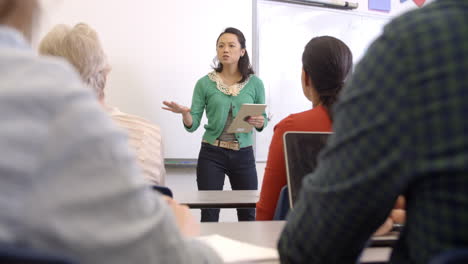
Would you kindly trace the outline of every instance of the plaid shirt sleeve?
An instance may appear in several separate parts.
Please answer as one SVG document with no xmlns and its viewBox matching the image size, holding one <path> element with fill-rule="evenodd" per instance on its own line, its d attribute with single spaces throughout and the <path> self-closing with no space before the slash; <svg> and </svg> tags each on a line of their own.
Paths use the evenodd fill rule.
<svg viewBox="0 0 468 264">
<path fill-rule="evenodd" d="M 382 36 L 375 41 L 357 67 L 355 75 L 343 92 L 334 110 L 334 134 L 320 155 L 318 169 L 304 179 L 299 202 L 290 215 L 279 242 L 278 247 L 282 263 L 355 263 L 369 238 L 389 214 L 398 195 L 404 193 L 407 197 L 408 221 L 394 255 L 399 259 L 413 258 L 414 263 L 426 263 L 431 254 L 455 241 L 468 243 L 466 226 L 468 199 L 466 194 L 467 176 L 457 176 L 456 170 L 466 170 L 468 159 L 466 152 L 468 123 L 464 115 L 468 111 L 466 90 L 468 61 L 468 24 L 462 13 L 468 9 L 456 9 L 457 1 L 437 1 L 427 7 L 399 18 L 386 27 Z M 434 177 L 441 170 L 454 170 L 453 178 Z M 453 228 L 447 224 L 442 229 L 440 223 L 452 223 Z"/>
</svg>

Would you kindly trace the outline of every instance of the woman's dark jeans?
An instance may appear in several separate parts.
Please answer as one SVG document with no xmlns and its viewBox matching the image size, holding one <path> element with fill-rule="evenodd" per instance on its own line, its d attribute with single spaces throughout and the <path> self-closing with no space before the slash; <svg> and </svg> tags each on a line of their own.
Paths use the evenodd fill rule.
<svg viewBox="0 0 468 264">
<path fill-rule="evenodd" d="M 225 175 L 227 175 L 230 181 L 233 190 L 257 190 L 258 186 L 258 182 L 254 155 L 252 147 L 245 147 L 237 151 L 214 146 L 207 143 L 202 143 L 201 149 L 199 154 L 197 168 L 197 185 L 199 190 L 222 190 L 224 185 Z M 220 209 L 201 209 L 201 222 L 218 222 Z M 237 209 L 238 221 L 255 221 L 255 208 L 251 209 Z"/>
</svg>

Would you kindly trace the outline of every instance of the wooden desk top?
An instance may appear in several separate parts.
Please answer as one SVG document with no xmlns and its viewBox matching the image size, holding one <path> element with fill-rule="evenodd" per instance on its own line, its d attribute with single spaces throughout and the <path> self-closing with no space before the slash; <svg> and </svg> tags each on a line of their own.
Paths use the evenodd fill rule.
<svg viewBox="0 0 468 264">
<path fill-rule="evenodd" d="M 255 208 L 256 204 L 259 199 L 259 190 L 244 190 L 234 191 L 226 190 L 224 191 L 198 191 L 179 193 L 175 194 L 174 199 L 178 201 L 180 204 L 184 204 L 191 208 Z"/>
<path fill-rule="evenodd" d="M 276 248 L 278 239 L 286 222 L 284 221 L 253 221 L 251 222 L 234 222 L 212 223 L 201 223 L 201 235 L 203 236 L 217 234 L 233 239 L 265 247 Z M 361 263 L 375 263 L 388 261 L 391 251 L 391 247 L 376 247 L 372 248 L 366 248 L 361 257 Z M 271 261 L 259 262 L 265 264 L 275 264 L 279 263 L 279 260 L 275 261 Z"/>
</svg>

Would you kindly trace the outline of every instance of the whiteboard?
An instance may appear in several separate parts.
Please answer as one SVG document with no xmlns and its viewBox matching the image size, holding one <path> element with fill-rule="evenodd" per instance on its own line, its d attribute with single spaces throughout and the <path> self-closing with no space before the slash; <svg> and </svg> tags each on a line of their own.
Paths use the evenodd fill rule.
<svg viewBox="0 0 468 264">
<path fill-rule="evenodd" d="M 186 0 L 98 0 L 43 0 L 42 27 L 35 41 L 35 45 L 55 24 L 62 23 L 73 25 L 79 22 L 86 22 L 98 32 L 112 68 L 106 87 L 106 100 L 108 104 L 118 107 L 122 111 L 144 117 L 161 127 L 166 158 L 183 159 L 197 159 L 201 143 L 205 118 L 197 131 L 193 133 L 186 132 L 182 124 L 181 116 L 161 109 L 163 100 L 175 101 L 190 107 L 193 89 L 197 80 L 212 70 L 210 66 L 216 54 L 216 38 L 227 27 L 235 27 L 243 31 L 247 41 L 247 50 L 251 55 L 252 31 L 252 0 L 204 0 L 200 1 Z"/>
<path fill-rule="evenodd" d="M 382 31 L 385 24 L 391 19 L 387 16 L 370 15 L 354 11 L 343 11 L 269 1 L 259 0 L 257 4 L 258 42 L 258 75 L 263 80 L 266 91 L 267 114 L 272 117 L 268 127 L 261 132 L 256 134 L 256 157 L 259 162 L 267 159 L 269 145 L 273 134 L 274 125 L 290 114 L 305 111 L 312 108 L 311 102 L 307 100 L 303 94 L 301 83 L 302 55 L 305 46 L 312 37 L 327 35 L 338 38 L 349 46 L 353 54 L 354 63 L 358 62 L 364 54 L 369 45 Z"/>
</svg>

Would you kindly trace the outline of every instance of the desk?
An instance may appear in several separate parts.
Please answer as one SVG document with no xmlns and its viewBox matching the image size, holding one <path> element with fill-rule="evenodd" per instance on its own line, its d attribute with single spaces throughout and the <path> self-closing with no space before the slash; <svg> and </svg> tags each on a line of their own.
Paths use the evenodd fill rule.
<svg viewBox="0 0 468 264">
<path fill-rule="evenodd" d="M 370 243 L 370 247 L 393 247 L 397 241 L 399 237 L 399 233 L 397 232 L 391 232 L 387 234 L 380 236 L 373 236 Z"/>
<path fill-rule="evenodd" d="M 174 198 L 176 200 L 181 204 L 185 204 L 190 208 L 255 208 L 256 204 L 259 199 L 259 190 L 239 190 L 233 191 L 227 190 L 225 191 L 196 191 L 180 193 L 177 193 Z"/>
<path fill-rule="evenodd" d="M 233 239 L 265 247 L 276 248 L 277 241 L 285 224 L 285 221 L 254 221 L 250 222 L 217 223 L 201 223 L 201 235 L 203 236 L 217 234 Z M 366 248 L 361 258 L 361 263 L 376 263 L 388 261 L 391 252 L 391 248 L 387 247 L 380 247 L 376 248 Z M 273 261 L 256 262 L 254 263 L 273 264 L 278 264 L 279 260 Z"/>
</svg>

